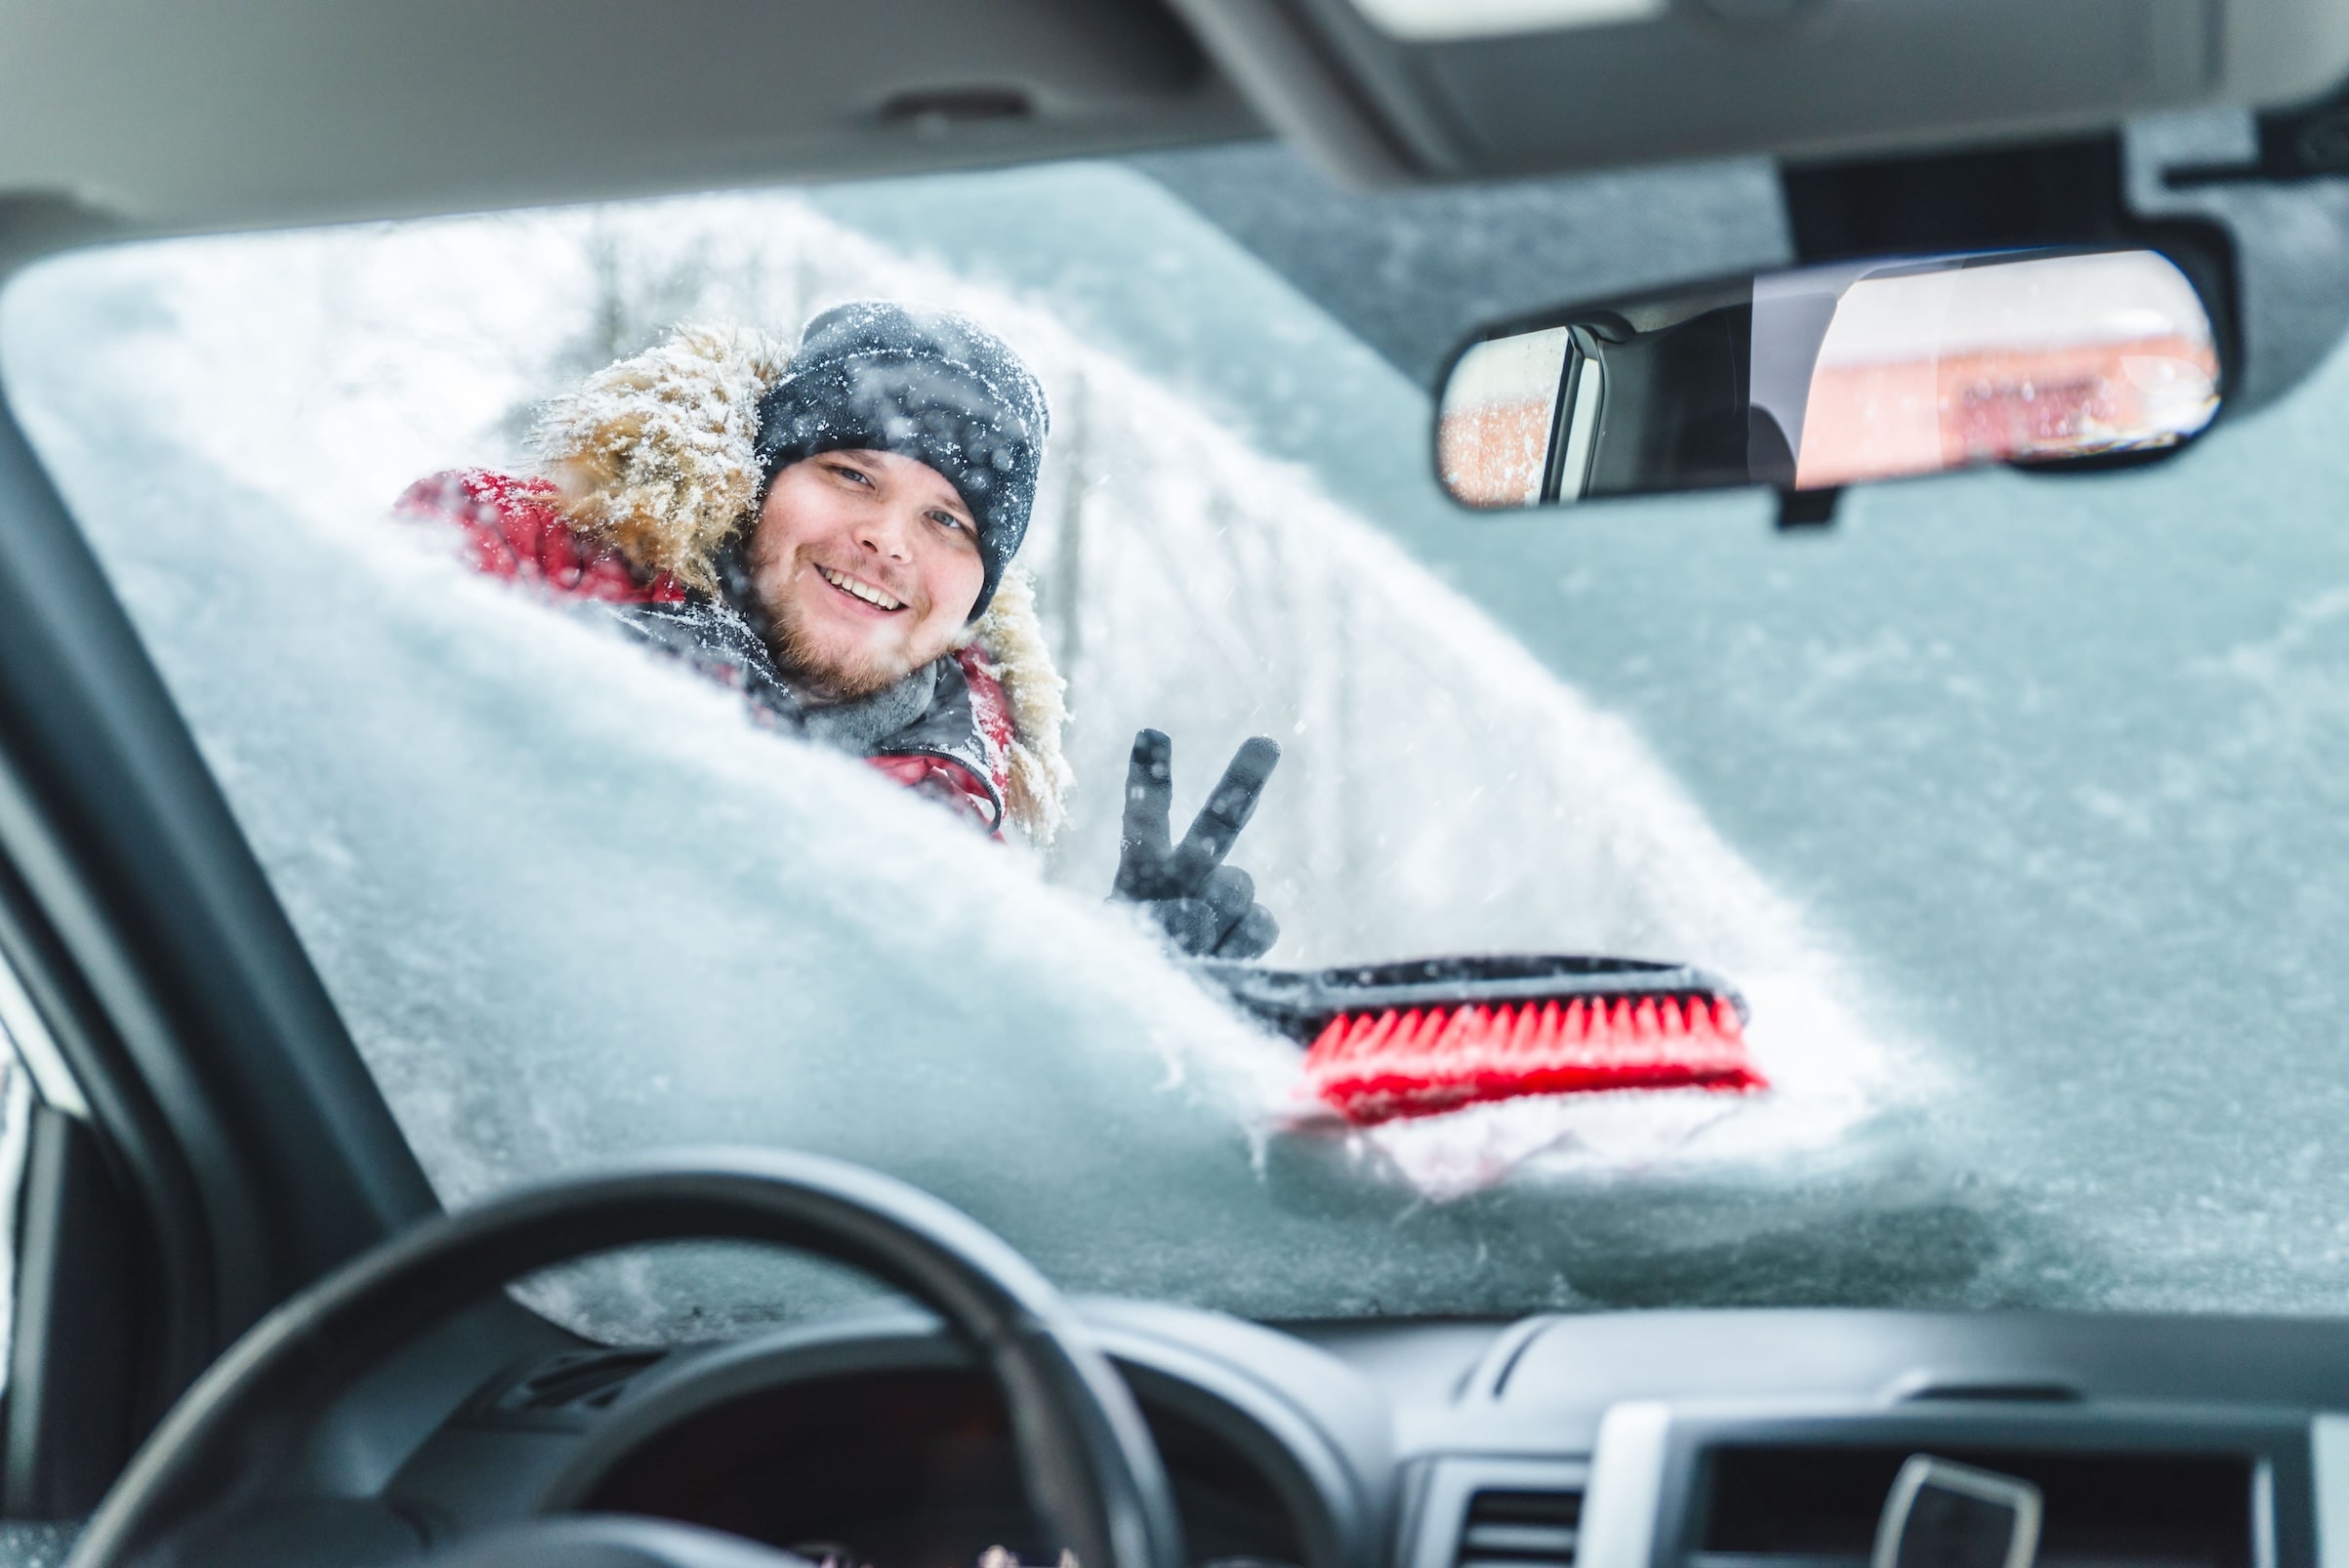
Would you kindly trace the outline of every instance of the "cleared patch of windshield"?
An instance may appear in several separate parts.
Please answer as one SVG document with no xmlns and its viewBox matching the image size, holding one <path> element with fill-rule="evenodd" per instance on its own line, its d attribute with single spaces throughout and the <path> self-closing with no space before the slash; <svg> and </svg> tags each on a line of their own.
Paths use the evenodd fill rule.
<svg viewBox="0 0 2349 1568">
<path fill-rule="evenodd" d="M 2174 1156 L 2237 1111 L 2182 1097 L 2215 1060 L 2200 990 L 2155 953 L 2314 953 L 2273 907 L 2208 906 L 2143 947 L 2114 947 L 2197 845 L 2104 836 L 2159 800 L 2164 711 L 2198 711 L 2296 614 L 2321 638 L 2330 535 L 2261 525 L 2281 563 L 2237 562 L 2224 613 L 2168 569 L 2210 546 L 2184 512 L 2242 472 L 2289 488 L 2313 471 L 2286 415 L 2225 433 L 2170 470 L 2059 486 L 2000 475 L 1860 494 L 1830 540 L 1777 541 L 1748 497 L 1473 522 L 1444 504 L 1425 469 L 1426 397 L 1174 199 L 1122 170 L 1071 170 L 141 249 L 55 262 L 11 287 L 0 325 L 10 395 L 106 562 L 429 1174 L 451 1202 L 631 1150 L 724 1140 L 821 1148 L 903 1174 L 993 1224 L 1062 1284 L 1292 1317 L 1737 1300 L 2316 1306 L 2340 1282 L 2318 1167 L 2275 1168 L 2269 1145 L 2220 1209 Z M 724 693 L 457 566 L 384 515 L 408 480 L 465 463 L 511 468 L 531 407 L 680 317 L 790 329 L 823 304 L 874 294 L 964 309 L 1010 337 L 1042 374 L 1056 410 L 1035 526 L 1021 554 L 1070 692 L 1071 825 L 1047 852 L 993 846 L 844 761 L 760 730 Z M 1126 747 L 1142 724 L 1174 735 L 1183 814 L 1241 737 L 1269 733 L 1288 755 L 1236 853 L 1284 926 L 1270 962 L 1298 966 L 1453 952 L 1603 950 L 1706 964 L 1745 989 L 1768 1094 L 1549 1097 L 1353 1133 L 1299 1122 L 1297 1048 L 1223 1009 L 1131 920 L 1106 907 Z M 567 1288 L 574 1321 L 615 1336 L 686 1331 L 808 1308 L 805 1281 L 708 1259 L 609 1270 Z M 2238 842 L 2317 817 L 2320 779 L 2261 748 L 2338 745 L 2320 680 L 2301 730 L 2244 736 Z M 2307 1052 L 2331 1014 L 2282 1008 L 2258 1022 L 2260 1050 Z M 950 262 L 874 240 L 881 210 L 921 213 Z M 1081 310 L 1036 281 L 1035 233 L 1086 283 Z M 2264 1112 L 2317 1139 L 2323 1083 Z M 1169 327 L 1167 276 L 1216 309 Z M 1254 365 L 1285 397 L 1218 396 Z"/>
</svg>

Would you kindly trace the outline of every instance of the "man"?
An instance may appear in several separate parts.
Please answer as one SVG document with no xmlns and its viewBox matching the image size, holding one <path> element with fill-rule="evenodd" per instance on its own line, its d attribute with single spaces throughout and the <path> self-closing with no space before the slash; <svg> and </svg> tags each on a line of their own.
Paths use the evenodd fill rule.
<svg viewBox="0 0 2349 1568">
<path fill-rule="evenodd" d="M 546 476 L 526 479 L 473 470 L 431 476 L 408 490 L 398 512 L 457 524 L 479 571 L 532 582 L 569 600 L 600 606 L 633 633 L 741 691 L 763 718 L 854 755 L 999 835 L 1007 820 L 1040 843 L 1060 826 L 1070 775 L 1060 750 L 1064 683 L 1051 661 L 1026 577 L 1009 568 L 1029 523 L 1050 416 L 1040 384 L 1008 344 L 967 317 L 862 301 L 818 313 L 788 357 L 756 336 L 694 329 L 608 368 L 549 406 L 534 442 Z M 1115 896 L 1142 902 L 1186 953 L 1256 958 L 1278 934 L 1243 871 L 1220 864 L 1279 755 L 1268 740 L 1245 746 L 1181 846 L 1169 846 L 1170 750 L 1166 738 L 1148 730 L 1136 742 Z"/>
</svg>

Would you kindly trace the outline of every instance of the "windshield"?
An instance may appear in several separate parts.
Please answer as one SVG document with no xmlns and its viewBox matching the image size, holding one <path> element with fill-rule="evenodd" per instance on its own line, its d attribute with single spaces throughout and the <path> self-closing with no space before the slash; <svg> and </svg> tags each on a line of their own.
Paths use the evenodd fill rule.
<svg viewBox="0 0 2349 1568">
<path fill-rule="evenodd" d="M 2349 1176 L 2333 1158 L 2349 835 L 2349 538 L 2334 517 L 2349 363 L 2335 356 L 2279 408 L 2222 424 L 2173 462 L 2062 480 L 1997 471 L 1850 492 L 1829 533 L 1785 537 L 1751 491 L 1488 517 L 1445 500 L 1430 460 L 1428 378 L 1392 345 L 1475 324 L 1374 323 L 1300 290 L 1144 167 L 1077 166 L 87 252 L 37 267 L 0 299 L 0 363 L 12 402 L 117 586 L 422 1165 L 449 1204 L 638 1150 L 746 1142 L 824 1151 L 891 1171 L 968 1210 L 1070 1290 L 1168 1299 L 1275 1319 L 1759 1301 L 2335 1311 L 2349 1278 Z M 764 460 L 864 496 L 905 479 L 924 542 L 884 570 L 806 545 L 840 614 L 903 628 L 991 594 L 979 641 L 943 642 L 913 707 L 876 719 L 913 674 L 855 696 L 802 687 L 789 723 L 752 697 L 779 637 L 670 624 L 767 569 L 750 544 L 598 565 L 535 522 L 519 571 L 513 495 L 574 518 L 593 487 L 548 453 L 671 451 L 633 522 L 704 515 L 708 475 L 634 420 L 644 386 L 744 449 L 804 323 L 853 300 L 954 312 L 1034 374 L 1038 401 L 990 371 L 988 439 L 1035 435 L 1033 488 L 971 437 L 887 455 L 815 436 Z M 1313 1097 L 1297 1035 L 1233 999 L 1120 869 L 1129 764 L 1139 730 L 1169 738 L 1174 838 L 1250 736 L 1281 752 L 1228 855 L 1267 918 L 1278 940 L 1215 949 L 1219 962 L 1298 971 L 1434 956 L 1587 954 L 1698 966 L 1741 1002 L 1751 1082 L 1535 1093 L 1356 1126 Z M 673 1335 L 808 1309 L 794 1276 L 695 1255 L 591 1272 L 541 1301 L 599 1335 Z M 1709 244 L 1776 245 L 1767 183 L 1741 168 L 1666 174 L 1599 279 L 1557 278 L 1559 300 L 1687 273 Z M 703 379 L 616 382 L 606 367 L 649 352 Z M 1641 200 L 1621 179 L 1583 187 L 1594 209 Z"/>
</svg>

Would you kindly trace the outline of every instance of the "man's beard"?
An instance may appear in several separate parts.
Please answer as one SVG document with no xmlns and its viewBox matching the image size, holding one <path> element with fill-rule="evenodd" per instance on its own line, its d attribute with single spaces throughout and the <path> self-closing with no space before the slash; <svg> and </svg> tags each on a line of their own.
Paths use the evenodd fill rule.
<svg viewBox="0 0 2349 1568">
<path fill-rule="evenodd" d="M 775 660 L 777 671 L 797 692 L 821 704 L 855 702 L 878 694 L 908 675 L 915 666 L 867 654 L 845 664 L 808 633 L 787 589 L 774 602 L 759 588 L 775 564 L 755 536 L 737 543 L 721 559 L 719 567 L 729 597 L 746 615 Z"/>
<path fill-rule="evenodd" d="M 900 661 L 864 654 L 845 664 L 827 650 L 820 648 L 806 631 L 792 604 L 786 603 L 777 614 L 777 606 L 763 606 L 765 626 L 761 630 L 786 682 L 804 695 L 829 703 L 847 703 L 871 697 L 896 683 L 912 670 Z"/>
</svg>

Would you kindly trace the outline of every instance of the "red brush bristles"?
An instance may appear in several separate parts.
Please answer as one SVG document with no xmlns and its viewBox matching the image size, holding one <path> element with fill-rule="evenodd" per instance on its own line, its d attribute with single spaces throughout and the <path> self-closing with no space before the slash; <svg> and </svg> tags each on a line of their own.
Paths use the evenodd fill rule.
<svg viewBox="0 0 2349 1568">
<path fill-rule="evenodd" d="M 1727 999 L 1701 995 L 1645 995 L 1633 997 L 1554 1000 L 1493 1008 L 1480 1005 L 1337 1014 L 1322 1031 L 1305 1055 L 1305 1075 L 1315 1093 L 1356 1126 L 1446 1111 L 1476 1102 L 1546 1094 L 1628 1089 L 1695 1088 L 1741 1093 L 1768 1087 L 1749 1057 L 1739 1012 Z"/>
</svg>

